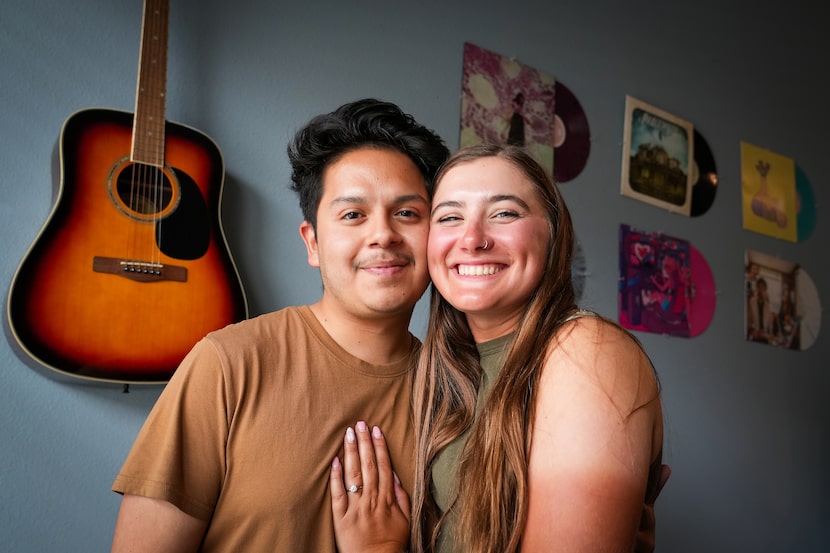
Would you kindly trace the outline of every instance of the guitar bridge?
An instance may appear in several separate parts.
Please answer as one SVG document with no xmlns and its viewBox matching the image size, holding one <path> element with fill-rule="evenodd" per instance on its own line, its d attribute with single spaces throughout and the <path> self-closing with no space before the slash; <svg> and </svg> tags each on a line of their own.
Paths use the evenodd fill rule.
<svg viewBox="0 0 830 553">
<path fill-rule="evenodd" d="M 93 259 L 93 271 L 121 276 L 139 282 L 153 282 L 164 281 L 187 282 L 187 267 L 134 260 L 129 260 L 106 257 L 96 256 Z"/>
</svg>

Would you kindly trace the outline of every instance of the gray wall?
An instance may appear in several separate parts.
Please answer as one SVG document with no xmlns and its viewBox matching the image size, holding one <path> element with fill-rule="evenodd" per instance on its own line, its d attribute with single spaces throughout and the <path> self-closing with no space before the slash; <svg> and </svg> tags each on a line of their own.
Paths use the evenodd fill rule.
<svg viewBox="0 0 830 553">
<path fill-rule="evenodd" d="M 198 128 L 215 139 L 224 153 L 227 169 L 224 215 L 226 233 L 246 286 L 253 314 L 316 300 L 320 291 L 316 272 L 309 269 L 297 230 L 301 217 L 288 183 L 285 141 L 308 117 L 358 97 L 373 96 L 395 101 L 457 146 L 462 43 L 469 41 L 555 75 L 579 97 L 591 125 L 592 151 L 584 173 L 562 187 L 575 219 L 590 271 L 584 304 L 606 315 L 616 316 L 617 226 L 626 223 L 687 238 L 709 259 L 717 284 L 718 309 L 709 330 L 694 340 L 639 333 L 658 368 L 664 388 L 667 457 L 675 471 L 659 503 L 658 550 L 679 553 L 709 551 L 830 551 L 830 481 L 829 322 L 812 349 L 794 353 L 743 341 L 743 252 L 748 247 L 802 263 L 817 285 L 826 305 L 830 302 L 830 259 L 827 255 L 828 218 L 820 218 L 811 240 L 795 244 L 743 231 L 740 216 L 739 141 L 744 140 L 794 158 L 811 178 L 820 210 L 826 208 L 830 117 L 826 101 L 828 7 L 815 2 L 740 2 L 460 2 L 355 0 L 351 2 L 248 0 L 236 2 L 181 0 L 172 3 L 168 118 Z M 78 108 L 103 107 L 133 110 L 141 2 L 137 0 L 7 1 L 0 3 L 0 228 L 2 235 L 0 282 L 6 291 L 17 265 L 45 221 L 53 198 L 56 141 L 63 121 Z M 17 349 L 5 323 L 0 354 L 0 551 L 106 551 L 120 499 L 108 489 L 160 387 L 135 387 L 126 395 L 119 388 L 65 383 L 41 374 Z M 715 154 L 722 184 L 713 207 L 704 217 L 688 219 L 619 195 L 624 95 L 629 94 L 690 120 L 706 137 Z M 420 334 L 425 326 L 422 304 L 412 327 Z"/>
</svg>

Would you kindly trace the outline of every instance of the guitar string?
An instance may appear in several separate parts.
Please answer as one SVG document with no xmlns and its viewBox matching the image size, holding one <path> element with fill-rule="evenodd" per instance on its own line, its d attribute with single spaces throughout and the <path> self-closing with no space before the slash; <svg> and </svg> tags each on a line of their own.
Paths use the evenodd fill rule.
<svg viewBox="0 0 830 553">
<path fill-rule="evenodd" d="M 156 3 L 154 9 L 158 11 L 158 17 L 153 18 L 155 26 L 152 31 L 153 41 L 151 45 L 153 53 L 153 63 L 152 67 L 157 87 L 156 92 L 160 95 L 152 99 L 155 110 L 153 112 L 154 130 L 155 160 L 158 165 L 157 170 L 153 172 L 155 177 L 154 190 L 154 200 L 155 208 L 153 212 L 154 241 L 161 245 L 162 231 L 160 215 L 165 206 L 161 203 L 163 199 L 162 188 L 164 184 L 164 121 L 159 119 L 163 114 L 162 106 L 164 91 L 164 78 L 163 71 L 166 60 L 161 57 L 167 53 L 161 51 L 164 29 L 161 28 L 165 22 L 161 12 L 162 8 Z M 152 248 L 154 257 L 150 262 L 157 263 L 161 262 L 160 253 L 157 248 Z"/>
<path fill-rule="evenodd" d="M 149 80 L 150 96 L 144 95 L 146 103 L 142 112 L 146 118 L 144 131 L 145 159 L 141 167 L 142 177 L 139 185 L 147 187 L 138 195 L 147 204 L 143 207 L 150 229 L 145 260 L 153 265 L 161 263 L 162 224 L 161 213 L 164 208 L 164 124 L 163 120 L 164 68 L 166 61 L 161 56 L 167 54 L 163 45 L 166 20 L 158 3 L 148 0 L 153 6 L 148 6 L 147 31 L 145 38 L 147 42 L 145 50 L 150 65 L 145 77 Z"/>
<path fill-rule="evenodd" d="M 140 55 L 139 57 L 138 86 L 134 116 L 132 151 L 130 173 L 131 178 L 128 207 L 134 219 L 130 227 L 130 231 L 128 240 L 130 244 L 128 251 L 127 262 L 139 261 L 142 249 L 139 245 L 139 239 L 141 223 L 141 193 L 141 184 L 146 177 L 145 173 L 143 145 L 146 141 L 146 127 L 143 120 L 146 108 L 143 100 L 146 96 L 146 89 L 147 46 L 146 41 L 147 33 L 146 28 L 142 28 Z M 145 3 L 145 16 L 143 24 L 147 25 L 147 7 Z"/>
<path fill-rule="evenodd" d="M 146 0 L 144 24 L 139 71 L 139 85 L 135 117 L 143 118 L 134 122 L 133 153 L 131 161 L 131 177 L 128 204 L 129 208 L 140 221 L 132 226 L 127 241 L 132 244 L 128 249 L 128 259 L 155 264 L 161 263 L 162 213 L 165 208 L 165 162 L 164 105 L 165 95 L 167 34 L 169 5 L 167 0 Z M 144 232 L 138 232 L 139 226 L 150 225 L 149 240 L 142 245 Z M 171 193 L 174 192 L 171 182 Z"/>
<path fill-rule="evenodd" d="M 158 192 L 160 210 L 167 206 L 161 205 L 165 198 L 165 176 L 164 172 L 166 159 L 165 109 L 166 99 L 166 83 L 167 53 L 169 26 L 169 0 L 163 0 L 157 4 L 160 16 L 157 20 L 158 27 L 156 34 L 158 41 L 156 45 L 158 63 L 155 66 L 159 74 L 158 77 L 161 88 L 158 100 L 158 111 L 156 117 L 158 124 L 158 149 L 160 170 L 158 174 L 159 180 Z M 163 224 L 160 218 L 157 222 L 160 243 L 162 238 Z M 173 201 L 173 183 L 170 182 L 171 194 L 168 200 Z M 161 253 L 158 249 L 156 262 L 161 262 Z M 162 217 L 160 211 L 158 217 Z"/>
</svg>

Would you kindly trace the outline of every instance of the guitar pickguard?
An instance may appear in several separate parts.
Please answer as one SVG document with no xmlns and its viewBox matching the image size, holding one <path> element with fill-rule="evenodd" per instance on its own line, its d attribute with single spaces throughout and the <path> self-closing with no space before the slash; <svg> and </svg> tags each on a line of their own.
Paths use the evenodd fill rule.
<svg viewBox="0 0 830 553">
<path fill-rule="evenodd" d="M 207 252 L 210 245 L 211 231 L 207 205 L 196 183 L 184 172 L 174 169 L 176 175 L 180 184 L 181 199 L 176 209 L 167 217 L 156 222 L 156 243 L 161 252 L 172 258 L 186 260 L 192 260 L 200 258 Z"/>
</svg>

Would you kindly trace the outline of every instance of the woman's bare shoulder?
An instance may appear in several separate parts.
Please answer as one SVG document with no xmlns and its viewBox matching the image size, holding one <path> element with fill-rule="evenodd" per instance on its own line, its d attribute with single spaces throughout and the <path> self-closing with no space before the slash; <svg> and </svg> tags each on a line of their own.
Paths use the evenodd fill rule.
<svg viewBox="0 0 830 553">
<path fill-rule="evenodd" d="M 615 323 L 601 316 L 588 312 L 578 312 L 579 314 L 567 320 L 550 340 L 548 345 L 549 357 L 559 355 L 593 358 L 591 356 L 614 357 L 622 354 L 626 360 L 648 361 L 642 346 L 632 334 Z"/>
<path fill-rule="evenodd" d="M 638 340 L 627 331 L 611 321 L 597 315 L 584 315 L 569 319 L 549 341 L 547 358 L 543 372 L 542 385 L 560 386 L 592 384 L 619 407 L 634 408 L 655 399 L 659 395 L 656 376 L 650 361 Z"/>
</svg>

